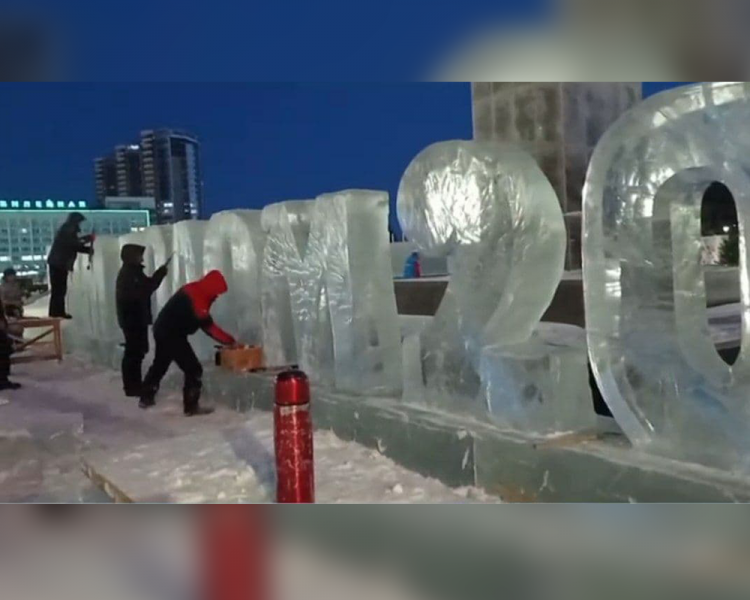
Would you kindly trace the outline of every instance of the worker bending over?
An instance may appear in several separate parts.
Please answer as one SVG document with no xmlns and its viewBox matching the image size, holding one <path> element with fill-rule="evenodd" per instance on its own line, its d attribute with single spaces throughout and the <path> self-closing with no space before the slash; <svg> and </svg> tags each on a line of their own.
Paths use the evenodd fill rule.
<svg viewBox="0 0 750 600">
<path fill-rule="evenodd" d="M 155 355 L 153 363 L 145 377 L 139 407 L 146 409 L 154 405 L 159 386 L 170 365 L 174 361 L 184 373 L 183 401 L 185 416 L 208 414 L 214 409 L 200 407 L 199 403 L 202 386 L 202 366 L 188 340 L 189 336 L 201 329 L 208 335 L 221 344 L 229 346 L 235 345 L 235 339 L 215 324 L 210 315 L 210 309 L 215 300 L 227 291 L 227 283 L 221 272 L 214 269 L 201 280 L 187 284 L 174 294 L 158 315 L 153 328 L 155 343 Z"/>
</svg>

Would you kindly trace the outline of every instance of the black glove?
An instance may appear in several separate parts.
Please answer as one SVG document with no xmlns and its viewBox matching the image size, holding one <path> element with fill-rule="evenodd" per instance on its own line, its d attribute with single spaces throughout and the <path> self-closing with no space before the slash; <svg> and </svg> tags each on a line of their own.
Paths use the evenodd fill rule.
<svg viewBox="0 0 750 600">
<path fill-rule="evenodd" d="M 154 272 L 154 276 L 161 277 L 165 277 L 168 273 L 168 269 L 166 264 L 161 266 Z"/>
</svg>

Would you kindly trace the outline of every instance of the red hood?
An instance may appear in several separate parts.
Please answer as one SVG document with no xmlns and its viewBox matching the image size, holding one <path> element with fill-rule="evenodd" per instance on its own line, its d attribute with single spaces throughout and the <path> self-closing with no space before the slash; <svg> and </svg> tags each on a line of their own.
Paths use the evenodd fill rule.
<svg viewBox="0 0 750 600">
<path fill-rule="evenodd" d="M 226 281 L 222 273 L 217 270 L 211 271 L 200 280 L 190 283 L 185 286 L 192 296 L 200 296 L 209 302 L 213 302 L 217 297 L 227 292 L 228 288 Z"/>
</svg>

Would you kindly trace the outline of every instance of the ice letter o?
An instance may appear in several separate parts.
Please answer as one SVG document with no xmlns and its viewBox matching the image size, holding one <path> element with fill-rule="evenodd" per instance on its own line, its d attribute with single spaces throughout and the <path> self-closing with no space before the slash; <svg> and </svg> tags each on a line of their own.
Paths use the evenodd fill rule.
<svg viewBox="0 0 750 600">
<path fill-rule="evenodd" d="M 421 337 L 423 375 L 432 398 L 465 404 L 477 396 L 482 382 L 485 392 L 482 401 L 498 419 L 520 427 L 546 432 L 563 426 L 559 415 L 570 415 L 566 427 L 572 421 L 580 426 L 592 411 L 586 380 L 585 344 L 581 341 L 559 349 L 533 334 L 552 299 L 563 272 L 565 237 L 563 216 L 553 188 L 531 156 L 517 148 L 492 142 L 450 141 L 430 145 L 413 160 L 402 177 L 398 195 L 398 215 L 406 237 L 425 254 L 447 256 L 451 279 L 434 321 Z M 556 390 L 568 387 L 567 397 L 558 396 Z M 559 386 L 559 378 L 567 378 L 564 386 Z M 532 404 L 541 405 L 541 414 Z"/>
<path fill-rule="evenodd" d="M 594 371 L 604 396 L 620 426 L 635 445 L 675 457 L 745 472 L 750 464 L 750 365 L 748 360 L 750 295 L 746 239 L 750 206 L 750 84 L 715 83 L 687 87 L 654 96 L 623 116 L 603 137 L 593 155 L 584 192 L 584 282 L 589 350 Z M 742 316 L 742 352 L 734 365 L 725 364 L 715 351 L 709 336 L 701 251 L 700 222 L 702 195 L 713 181 L 723 182 L 735 196 L 740 230 L 740 268 Z"/>
</svg>

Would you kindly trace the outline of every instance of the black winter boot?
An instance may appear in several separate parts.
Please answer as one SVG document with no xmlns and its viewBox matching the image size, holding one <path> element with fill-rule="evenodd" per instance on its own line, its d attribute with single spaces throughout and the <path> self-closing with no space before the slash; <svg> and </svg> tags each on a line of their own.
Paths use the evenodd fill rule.
<svg viewBox="0 0 750 600">
<path fill-rule="evenodd" d="M 155 404 L 155 396 L 159 388 L 146 388 L 144 387 L 141 392 L 139 406 L 142 409 L 147 409 L 153 407 Z"/>
<path fill-rule="evenodd" d="M 185 388 L 183 392 L 184 408 L 184 412 L 185 416 L 196 416 L 207 415 L 213 413 L 215 409 L 200 406 L 199 402 L 201 393 L 201 387 Z"/>
</svg>

